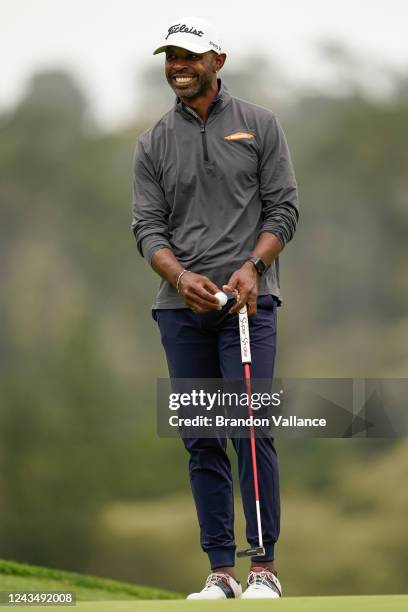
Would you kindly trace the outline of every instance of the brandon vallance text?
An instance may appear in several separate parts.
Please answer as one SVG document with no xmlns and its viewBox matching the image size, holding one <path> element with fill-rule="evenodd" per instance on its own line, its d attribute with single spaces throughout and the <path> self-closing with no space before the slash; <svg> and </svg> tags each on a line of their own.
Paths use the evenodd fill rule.
<svg viewBox="0 0 408 612">
<path fill-rule="evenodd" d="M 170 415 L 169 420 L 170 426 L 175 427 L 224 427 L 271 427 L 272 425 L 276 427 L 326 427 L 326 419 L 322 418 L 301 418 L 294 415 L 287 417 L 271 415 L 271 418 L 257 418 L 253 416 L 249 416 L 246 418 L 241 418 L 227 417 L 220 415 L 213 417 L 198 415 L 192 418 L 184 418 L 177 415 Z"/>
</svg>

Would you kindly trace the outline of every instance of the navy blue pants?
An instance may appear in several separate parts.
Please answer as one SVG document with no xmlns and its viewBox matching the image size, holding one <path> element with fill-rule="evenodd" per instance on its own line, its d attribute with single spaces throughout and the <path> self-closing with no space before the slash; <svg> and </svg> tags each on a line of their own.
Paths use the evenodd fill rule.
<svg viewBox="0 0 408 612">
<path fill-rule="evenodd" d="M 239 378 L 243 377 L 237 315 L 229 315 L 228 310 L 234 302 L 230 301 L 222 310 L 199 315 L 188 309 L 154 310 L 153 315 L 159 326 L 171 378 Z M 235 565 L 233 485 L 230 462 L 226 452 L 227 439 L 188 438 L 183 440 L 190 456 L 189 467 L 191 485 L 200 525 L 202 549 L 208 554 L 212 569 Z M 274 545 L 279 537 L 280 521 L 279 479 L 277 456 L 272 438 L 257 438 L 256 444 L 263 536 L 266 555 L 252 558 L 256 561 L 271 561 L 274 557 Z M 272 379 L 276 349 L 276 301 L 271 295 L 258 297 L 258 313 L 249 319 L 252 360 L 251 373 L 253 378 Z M 249 438 L 234 438 L 232 443 L 237 454 L 240 486 L 246 522 L 246 536 L 250 547 L 258 546 L 258 541 L 250 442 Z"/>
</svg>

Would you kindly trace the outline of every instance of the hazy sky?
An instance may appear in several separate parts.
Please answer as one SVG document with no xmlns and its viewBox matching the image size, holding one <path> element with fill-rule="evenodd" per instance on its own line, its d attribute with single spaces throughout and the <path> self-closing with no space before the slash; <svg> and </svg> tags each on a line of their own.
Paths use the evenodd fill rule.
<svg viewBox="0 0 408 612">
<path fill-rule="evenodd" d="M 273 60 L 294 80 L 305 82 L 321 74 L 322 66 L 316 48 L 317 42 L 332 39 L 345 43 L 349 48 L 377 62 L 408 67 L 408 44 L 407 40 L 408 0 L 245 0 L 207 0 L 200 9 L 191 8 L 191 2 L 180 0 L 176 3 L 154 0 L 147 2 L 132 0 L 0 0 L 0 46 L 1 52 L 0 89 L 0 107 L 9 106 L 21 94 L 27 79 L 36 68 L 63 67 L 71 69 L 85 87 L 99 117 L 112 125 L 125 119 L 138 107 L 135 92 L 136 78 L 147 62 L 163 64 L 162 56 L 151 57 L 151 52 L 164 27 L 177 16 L 196 14 L 211 20 L 221 32 L 225 47 L 235 61 L 249 57 L 255 52 L 261 52 Z M 138 79 L 138 87 L 144 86 Z"/>
</svg>

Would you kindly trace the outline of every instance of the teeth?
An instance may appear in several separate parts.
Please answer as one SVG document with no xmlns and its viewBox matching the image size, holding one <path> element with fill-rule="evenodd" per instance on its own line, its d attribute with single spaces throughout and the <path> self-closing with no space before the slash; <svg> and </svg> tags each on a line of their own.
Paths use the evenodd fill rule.
<svg viewBox="0 0 408 612">
<path fill-rule="evenodd" d="M 176 77 L 175 79 L 177 83 L 187 83 L 193 80 L 194 77 L 190 77 L 192 76 L 188 77 Z"/>
</svg>

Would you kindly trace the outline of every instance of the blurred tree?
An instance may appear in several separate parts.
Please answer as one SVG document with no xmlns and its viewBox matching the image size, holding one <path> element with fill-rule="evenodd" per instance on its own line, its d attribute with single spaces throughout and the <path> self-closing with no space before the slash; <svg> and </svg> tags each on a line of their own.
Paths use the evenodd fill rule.
<svg viewBox="0 0 408 612">
<path fill-rule="evenodd" d="M 53 130 L 65 129 L 65 136 L 69 138 L 68 125 L 76 135 L 80 129 L 86 127 L 86 122 L 93 123 L 89 114 L 85 96 L 75 80 L 67 73 L 59 70 L 49 71 L 35 73 L 28 83 L 25 94 L 16 109 L 14 117 L 17 123 L 29 121 L 31 126 L 40 129 L 53 125 Z"/>
</svg>

